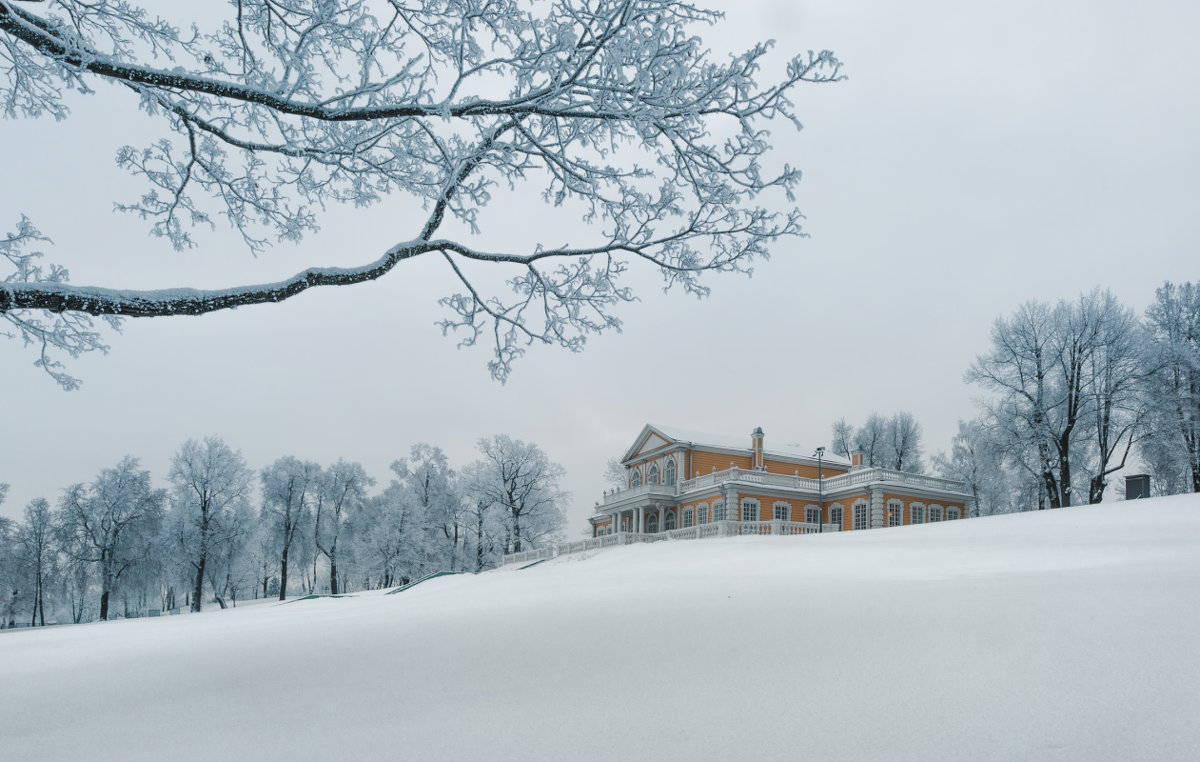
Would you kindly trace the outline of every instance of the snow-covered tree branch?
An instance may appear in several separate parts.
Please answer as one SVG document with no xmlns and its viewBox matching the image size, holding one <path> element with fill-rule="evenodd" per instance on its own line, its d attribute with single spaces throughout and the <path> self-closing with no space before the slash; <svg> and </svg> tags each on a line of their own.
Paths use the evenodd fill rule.
<svg viewBox="0 0 1200 762">
<path fill-rule="evenodd" d="M 704 296 L 704 272 L 747 272 L 779 237 L 801 235 L 800 214 L 791 205 L 799 170 L 767 167 L 770 122 L 799 123 L 788 95 L 800 84 L 840 80 L 840 63 L 828 50 L 796 56 L 775 81 L 758 82 L 769 43 L 718 61 L 695 32 L 720 21 L 720 15 L 676 0 L 427 0 L 412 5 L 396 0 L 350 2 L 233 0 L 223 24 L 185 29 L 123 0 L 56 0 L 35 4 L 0 0 L 0 102 L 7 116 L 67 118 L 67 95 L 111 84 L 128 93 L 128 103 L 159 120 L 165 135 L 146 147 L 124 146 L 117 163 L 147 184 L 142 197 L 117 204 L 149 222 L 151 231 L 181 249 L 198 246 L 194 231 L 222 216 L 255 252 L 278 240 L 296 240 L 317 229 L 319 213 L 331 204 L 371 205 L 386 199 L 423 212 L 423 221 L 384 252 L 361 252 L 366 265 L 307 269 L 279 282 L 204 291 L 185 288 L 135 291 L 69 284 L 64 270 L 33 271 L 16 259 L 20 240 L 0 244 L 16 271 L 0 283 L 0 311 L 30 341 L 71 354 L 103 347 L 87 319 L 195 314 L 284 300 L 314 287 L 355 284 L 379 278 L 409 258 L 438 253 L 461 283 L 461 291 L 440 300 L 450 313 L 441 325 L 472 345 L 485 336 L 495 344 L 491 373 L 503 380 L 528 343 L 556 344 L 577 352 L 590 334 L 620 326 L 613 309 L 635 296 L 624 280 L 631 260 L 647 261 L 662 273 L 666 287 Z M 569 243 L 534 242 L 523 251 L 490 248 L 481 211 L 504 193 L 520 194 L 538 190 L 547 209 L 576 224 Z M 509 293 L 491 293 L 463 266 L 473 261 L 514 268 Z M 42 363 L 66 387 L 75 382 L 45 358 Z"/>
</svg>

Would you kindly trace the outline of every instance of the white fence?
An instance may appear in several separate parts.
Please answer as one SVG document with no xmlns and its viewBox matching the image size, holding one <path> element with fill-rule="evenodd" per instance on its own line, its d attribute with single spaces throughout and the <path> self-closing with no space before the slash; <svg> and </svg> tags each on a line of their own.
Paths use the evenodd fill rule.
<svg viewBox="0 0 1200 762">
<path fill-rule="evenodd" d="M 519 564 L 528 565 L 542 560 L 609 547 L 639 543 L 650 543 L 668 540 L 699 539 L 724 536 L 755 535 L 781 535 L 788 536 L 840 531 L 838 524 L 825 524 L 823 530 L 815 523 L 779 521 L 741 522 L 727 521 L 718 521 L 683 528 L 648 534 L 631 533 L 625 532 L 585 539 L 522 552 L 503 555 L 502 565 Z"/>
</svg>

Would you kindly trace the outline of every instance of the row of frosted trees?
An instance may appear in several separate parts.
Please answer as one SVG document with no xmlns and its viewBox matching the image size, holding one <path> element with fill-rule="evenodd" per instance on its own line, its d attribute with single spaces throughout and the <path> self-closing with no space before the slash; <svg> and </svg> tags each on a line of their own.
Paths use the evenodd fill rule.
<svg viewBox="0 0 1200 762">
<path fill-rule="evenodd" d="M 165 487 L 156 487 L 136 458 L 126 457 L 91 480 L 64 488 L 55 505 L 43 498 L 32 499 L 18 522 L 0 517 L 0 626 L 88 621 L 184 608 L 199 612 L 207 602 L 224 607 L 245 599 L 392 587 L 438 570 L 480 571 L 497 562 L 499 556 L 557 538 L 564 524 L 565 494 L 559 486 L 564 472 L 538 446 L 501 435 L 479 440 L 479 459 L 456 471 L 440 448 L 422 443 L 391 464 L 390 480 L 380 489 L 360 464 L 341 460 L 327 466 L 286 455 L 255 473 L 239 453 L 217 437 L 184 442 L 172 460 Z"/>
<path fill-rule="evenodd" d="M 1200 284 L 1166 284 L 1157 289 L 1154 301 L 1141 318 L 1108 292 L 1099 290 L 1055 304 L 1028 302 L 994 324 L 989 351 L 978 356 L 965 377 L 987 392 L 979 417 L 961 423 L 949 454 L 935 457 L 935 467 L 945 476 L 965 481 L 976 494 L 981 514 L 1102 502 L 1114 474 L 1131 468 L 1149 473 L 1155 495 L 1200 492 Z"/>
</svg>

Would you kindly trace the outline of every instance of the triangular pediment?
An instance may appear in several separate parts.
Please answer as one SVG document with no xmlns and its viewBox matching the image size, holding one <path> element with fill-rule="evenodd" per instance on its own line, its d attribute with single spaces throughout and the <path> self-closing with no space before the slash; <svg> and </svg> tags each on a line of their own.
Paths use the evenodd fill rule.
<svg viewBox="0 0 1200 762">
<path fill-rule="evenodd" d="M 644 454 L 658 449 L 668 444 L 669 442 L 656 434 L 652 433 L 645 439 L 636 454 Z"/>
<path fill-rule="evenodd" d="M 647 423 L 633 444 L 626 452 L 621 462 L 624 462 L 661 449 L 674 443 L 676 441 Z"/>
</svg>

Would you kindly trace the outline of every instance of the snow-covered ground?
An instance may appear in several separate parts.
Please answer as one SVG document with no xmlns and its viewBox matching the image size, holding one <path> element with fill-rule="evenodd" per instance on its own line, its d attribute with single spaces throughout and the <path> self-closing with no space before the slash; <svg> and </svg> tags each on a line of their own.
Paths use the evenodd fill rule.
<svg viewBox="0 0 1200 762">
<path fill-rule="evenodd" d="M 438 578 L 393 596 L 371 593 L 184 616 L 0 634 L 0 757 L 7 759 L 399 759 L 1200 760 L 1200 499 L 1191 496 L 893 529 L 795 538 L 736 538 L 630 546 L 514 570 Z"/>
</svg>

